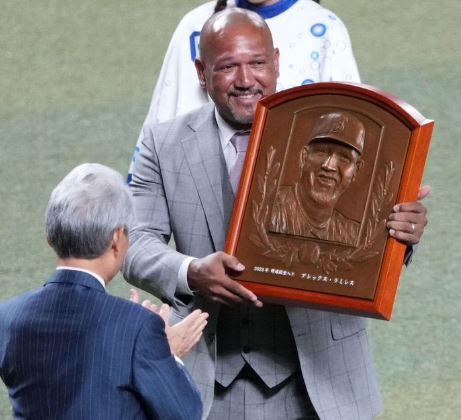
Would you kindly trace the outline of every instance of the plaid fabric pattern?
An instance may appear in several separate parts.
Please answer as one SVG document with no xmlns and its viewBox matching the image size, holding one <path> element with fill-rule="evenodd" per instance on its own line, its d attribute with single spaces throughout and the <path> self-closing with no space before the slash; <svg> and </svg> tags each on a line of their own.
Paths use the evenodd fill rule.
<svg viewBox="0 0 461 420">
<path fill-rule="evenodd" d="M 183 316 L 196 308 L 201 308 L 211 314 L 202 340 L 185 359 L 185 363 L 197 384 L 204 404 L 204 419 L 209 415 L 215 394 L 216 356 L 217 349 L 215 336 L 218 320 L 219 306 L 196 295 L 188 300 L 176 294 L 179 268 L 186 255 L 200 257 L 224 249 L 227 228 L 233 204 L 232 191 L 219 140 L 213 105 L 211 104 L 180 118 L 155 126 L 145 125 L 143 136 L 138 143 L 139 152 L 132 168 L 131 188 L 133 192 L 137 223 L 130 235 L 131 244 L 123 269 L 125 277 L 134 284 L 158 296 L 174 305 L 177 318 Z M 361 318 L 296 307 L 285 307 L 297 351 L 300 369 L 311 401 L 321 420 L 370 420 L 382 411 L 382 402 L 367 336 L 366 321 Z M 175 239 L 177 251 L 167 245 L 172 234 Z M 267 363 L 273 363 L 274 355 L 267 357 Z"/>
</svg>

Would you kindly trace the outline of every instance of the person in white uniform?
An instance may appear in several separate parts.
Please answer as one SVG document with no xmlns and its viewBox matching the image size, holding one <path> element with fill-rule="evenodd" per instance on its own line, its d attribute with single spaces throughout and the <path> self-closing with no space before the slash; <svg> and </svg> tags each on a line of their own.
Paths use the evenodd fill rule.
<svg viewBox="0 0 461 420">
<path fill-rule="evenodd" d="M 305 84 L 326 81 L 346 81 L 359 83 L 360 79 L 348 32 L 344 24 L 334 13 L 311 0 L 231 0 L 227 1 L 210 1 L 194 9 L 185 15 L 177 27 L 170 42 L 155 88 L 145 123 L 163 122 L 176 116 L 184 114 L 205 104 L 208 100 L 205 89 L 200 86 L 193 63 L 197 57 L 200 32 L 204 23 L 214 13 L 215 8 L 238 7 L 253 10 L 265 19 L 272 33 L 274 44 L 280 51 L 280 76 L 277 83 L 277 91 Z"/>
</svg>

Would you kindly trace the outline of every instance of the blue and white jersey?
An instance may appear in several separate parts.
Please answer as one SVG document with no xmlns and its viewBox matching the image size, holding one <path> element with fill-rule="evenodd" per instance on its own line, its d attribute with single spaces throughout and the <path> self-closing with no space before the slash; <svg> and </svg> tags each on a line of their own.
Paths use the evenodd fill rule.
<svg viewBox="0 0 461 420">
<path fill-rule="evenodd" d="M 227 4 L 257 11 L 266 21 L 272 32 L 274 44 L 280 51 L 280 75 L 277 88 L 279 91 L 299 85 L 324 81 L 340 81 L 361 82 L 354 57 L 348 32 L 344 24 L 335 14 L 311 0 L 281 0 L 274 5 L 256 8 L 246 0 L 230 0 Z M 197 57 L 200 31 L 206 20 L 213 14 L 216 1 L 210 1 L 192 10 L 183 17 L 175 31 L 169 45 L 153 95 L 146 122 L 161 122 L 186 113 L 201 106 L 209 100 L 205 92 L 200 88 L 193 60 Z"/>
</svg>

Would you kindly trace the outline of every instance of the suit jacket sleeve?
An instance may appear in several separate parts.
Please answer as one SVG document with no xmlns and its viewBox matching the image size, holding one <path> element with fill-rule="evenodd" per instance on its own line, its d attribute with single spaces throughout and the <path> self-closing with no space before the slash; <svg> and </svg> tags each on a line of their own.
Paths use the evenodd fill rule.
<svg viewBox="0 0 461 420">
<path fill-rule="evenodd" d="M 144 409 L 150 418 L 178 420 L 183 419 L 191 420 L 200 419 L 202 414 L 202 405 L 198 391 L 188 372 L 183 367 L 179 365 L 171 354 L 165 333 L 163 321 L 158 317 L 149 317 L 142 327 L 136 340 L 133 358 L 133 385 L 140 398 Z"/>
<path fill-rule="evenodd" d="M 171 230 L 168 205 L 162 180 L 162 175 L 152 129 L 148 124 L 143 130 L 143 134 L 138 142 L 129 175 L 129 185 L 132 192 L 134 209 L 136 220 L 134 228 L 130 230 L 130 246 L 122 270 L 127 281 L 170 303 L 175 305 L 175 294 L 178 282 L 179 269 L 186 256 L 174 250 L 168 245 L 171 235 Z"/>
</svg>

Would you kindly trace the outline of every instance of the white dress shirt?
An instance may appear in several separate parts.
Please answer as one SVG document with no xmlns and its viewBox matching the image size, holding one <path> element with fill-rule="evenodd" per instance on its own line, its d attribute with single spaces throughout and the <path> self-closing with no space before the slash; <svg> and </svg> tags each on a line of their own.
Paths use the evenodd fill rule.
<svg viewBox="0 0 461 420">
<path fill-rule="evenodd" d="M 67 270 L 78 271 L 86 273 L 90 275 L 96 279 L 104 288 L 105 289 L 106 288 L 104 279 L 100 276 L 97 274 L 93 272 L 88 270 L 75 267 L 65 266 L 59 266 L 55 269 L 58 270 Z"/>
</svg>

